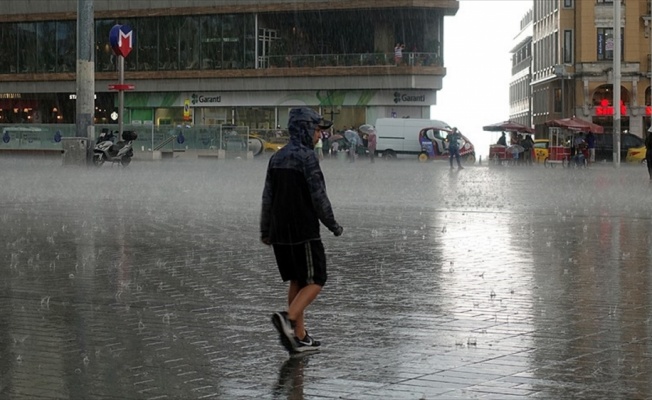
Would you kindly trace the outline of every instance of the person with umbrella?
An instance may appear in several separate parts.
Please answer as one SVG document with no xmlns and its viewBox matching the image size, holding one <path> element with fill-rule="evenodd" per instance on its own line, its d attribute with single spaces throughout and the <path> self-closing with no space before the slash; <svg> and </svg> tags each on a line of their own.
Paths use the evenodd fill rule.
<svg viewBox="0 0 652 400">
<path fill-rule="evenodd" d="M 349 154 L 351 163 L 355 162 L 356 153 L 357 147 L 361 143 L 361 139 L 358 133 L 352 129 L 344 131 L 344 136 L 347 141 L 349 145 Z"/>
<path fill-rule="evenodd" d="M 453 163 L 453 158 L 455 157 L 457 161 L 458 169 L 463 169 L 463 166 L 461 165 L 459 149 L 459 141 L 461 140 L 461 136 L 457 128 L 455 126 L 446 138 L 449 143 L 448 148 L 449 154 L 450 168 L 452 169 L 454 168 Z"/>
<path fill-rule="evenodd" d="M 364 124 L 359 127 L 360 132 L 361 132 L 367 136 L 367 142 L 366 146 L 368 151 L 369 151 L 369 155 L 371 163 L 375 163 L 375 154 L 377 143 L 377 137 L 374 125 Z"/>
</svg>

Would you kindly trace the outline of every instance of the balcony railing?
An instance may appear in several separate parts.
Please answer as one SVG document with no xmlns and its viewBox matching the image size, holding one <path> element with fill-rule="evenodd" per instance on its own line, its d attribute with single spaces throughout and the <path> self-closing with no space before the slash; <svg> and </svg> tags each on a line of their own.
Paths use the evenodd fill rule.
<svg viewBox="0 0 652 400">
<path fill-rule="evenodd" d="M 259 64 L 261 68 L 293 68 L 340 67 L 381 66 L 391 65 L 395 65 L 394 53 L 358 53 L 356 54 L 322 54 L 300 55 L 268 56 L 259 58 Z M 415 52 L 405 52 L 401 61 L 401 65 L 416 66 L 442 66 L 442 61 L 437 53 Z"/>
</svg>

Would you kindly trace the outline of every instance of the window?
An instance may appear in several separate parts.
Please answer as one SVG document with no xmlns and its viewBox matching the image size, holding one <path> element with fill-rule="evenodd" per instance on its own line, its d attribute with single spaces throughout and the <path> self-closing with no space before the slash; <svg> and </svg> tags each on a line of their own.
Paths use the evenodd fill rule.
<svg viewBox="0 0 652 400">
<path fill-rule="evenodd" d="M 116 71 L 117 65 L 113 52 L 109 44 L 109 33 L 111 29 L 115 24 L 115 20 L 95 20 L 95 40 L 96 44 L 95 49 L 95 63 L 96 71 Z M 73 63 L 76 56 L 73 52 Z M 70 50 L 76 50 L 73 46 Z M 64 71 L 62 64 L 62 71 Z"/>
<path fill-rule="evenodd" d="M 563 63 L 569 63 L 569 64 L 573 62 L 573 34 L 572 30 L 565 30 L 564 33 Z"/>
<path fill-rule="evenodd" d="M 202 59 L 201 68 L 204 69 L 220 69 L 223 65 L 223 59 L 222 22 L 219 15 L 200 16 L 201 44 L 200 42 Z"/>
<path fill-rule="evenodd" d="M 56 27 L 56 41 L 57 63 L 57 72 L 71 72 L 76 70 L 76 21 L 58 21 Z"/>
<path fill-rule="evenodd" d="M 597 60 L 613 60 L 614 38 L 613 32 L 613 28 L 597 28 Z M 621 58 L 624 53 L 624 32 L 621 27 Z"/>
<path fill-rule="evenodd" d="M 564 8 L 572 8 L 573 6 L 573 0 L 564 0 Z"/>
<path fill-rule="evenodd" d="M 18 37 L 18 49 L 20 49 L 18 53 L 18 73 L 33 73 L 36 71 L 37 65 L 36 51 L 32 50 L 37 48 L 36 23 L 17 23 Z"/>
<path fill-rule="evenodd" d="M 145 18 L 138 20 L 137 29 L 138 27 L 136 44 L 137 48 L 137 54 L 130 55 L 132 57 L 137 56 L 137 69 L 143 71 L 155 70 L 158 69 L 158 19 L 154 18 Z"/>
<path fill-rule="evenodd" d="M 554 112 L 558 113 L 562 112 L 562 96 L 561 89 L 559 88 L 555 88 L 554 91 Z"/>
<path fill-rule="evenodd" d="M 36 72 L 55 72 L 55 67 L 57 55 L 56 54 L 56 22 L 38 22 L 36 25 L 36 50 L 38 61 L 36 68 Z"/>
<path fill-rule="evenodd" d="M 179 63 L 179 69 L 194 70 L 199 68 L 200 57 L 199 28 L 199 22 L 200 18 L 195 16 L 186 16 L 181 18 L 181 23 L 179 33 L 180 52 Z"/>
<path fill-rule="evenodd" d="M 2 43 L 3 55 L 0 59 L 0 73 L 16 73 L 17 69 L 17 35 L 16 24 L 7 23 L 5 24 L 0 24 L 0 43 Z"/>
</svg>

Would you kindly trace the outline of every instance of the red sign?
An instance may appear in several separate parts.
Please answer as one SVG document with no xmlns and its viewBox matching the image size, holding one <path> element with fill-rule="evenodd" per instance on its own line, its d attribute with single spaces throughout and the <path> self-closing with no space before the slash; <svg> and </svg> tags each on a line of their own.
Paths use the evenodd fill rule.
<svg viewBox="0 0 652 400">
<path fill-rule="evenodd" d="M 614 116 L 614 107 L 610 105 L 609 99 L 602 99 L 600 105 L 596 107 L 596 116 Z M 624 104 L 622 100 L 620 102 L 620 114 L 623 116 L 627 115 L 627 108 Z"/>
<path fill-rule="evenodd" d="M 131 28 L 127 25 L 116 25 L 109 31 L 109 41 L 112 48 L 115 54 L 121 56 L 126 57 L 130 53 L 134 46 L 134 33 Z"/>
<path fill-rule="evenodd" d="M 135 85 L 131 84 L 109 84 L 108 87 L 109 90 L 113 90 L 124 91 L 133 90 L 135 89 Z"/>
</svg>

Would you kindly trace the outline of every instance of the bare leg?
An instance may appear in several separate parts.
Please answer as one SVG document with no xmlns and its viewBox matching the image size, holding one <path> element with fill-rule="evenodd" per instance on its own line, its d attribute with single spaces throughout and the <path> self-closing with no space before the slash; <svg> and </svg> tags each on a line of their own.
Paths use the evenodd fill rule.
<svg viewBox="0 0 652 400">
<path fill-rule="evenodd" d="M 300 339 L 305 338 L 304 310 L 313 302 L 320 292 L 322 288 L 322 286 L 315 284 L 310 284 L 302 287 L 297 281 L 291 281 L 288 291 L 288 318 L 295 323 L 295 335 Z"/>
</svg>

